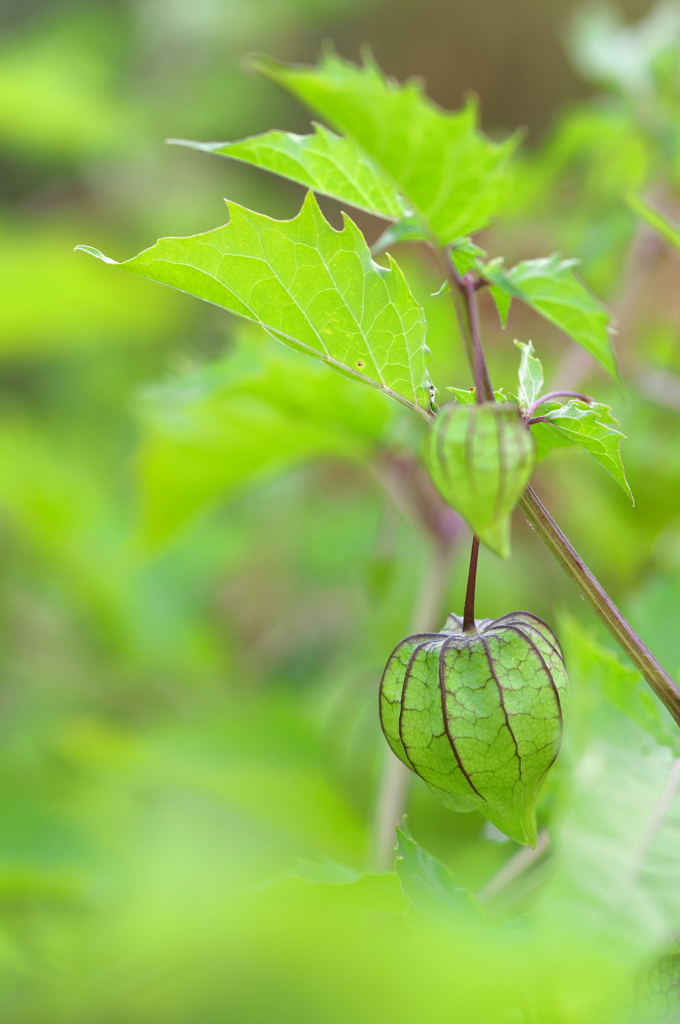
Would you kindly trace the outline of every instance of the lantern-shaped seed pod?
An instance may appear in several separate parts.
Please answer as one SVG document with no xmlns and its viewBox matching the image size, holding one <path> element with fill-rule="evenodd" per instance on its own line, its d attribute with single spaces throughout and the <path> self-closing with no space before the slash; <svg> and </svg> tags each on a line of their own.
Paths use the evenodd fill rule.
<svg viewBox="0 0 680 1024">
<path fill-rule="evenodd" d="M 426 445 L 425 454 L 430 475 L 446 501 L 463 516 L 480 539 L 503 558 L 510 553 L 510 516 L 533 471 L 536 458 L 534 438 L 522 423 L 516 406 L 508 403 L 485 403 L 473 405 L 450 403 L 441 408 L 435 420 Z"/>
<path fill-rule="evenodd" d="M 464 632 L 462 619 L 451 614 L 441 632 L 409 636 L 395 648 L 385 669 L 380 690 L 380 709 L 382 728 L 394 753 L 432 789 L 451 810 L 461 811 L 479 810 L 504 833 L 521 843 L 536 846 L 536 805 L 539 789 L 559 750 L 562 730 L 562 700 L 566 685 L 566 672 L 559 642 L 544 621 L 528 612 L 514 612 L 495 620 L 476 621 L 474 631 Z"/>
</svg>

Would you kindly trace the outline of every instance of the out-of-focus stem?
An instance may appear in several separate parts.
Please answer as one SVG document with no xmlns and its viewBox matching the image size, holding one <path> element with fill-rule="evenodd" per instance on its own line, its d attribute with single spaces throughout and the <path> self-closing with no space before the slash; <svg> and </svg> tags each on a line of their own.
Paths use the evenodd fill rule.
<svg viewBox="0 0 680 1024">
<path fill-rule="evenodd" d="M 375 870 L 383 871 L 392 869 L 394 864 L 395 828 L 401 821 L 405 812 L 406 802 L 411 773 L 405 765 L 387 747 L 385 764 L 376 804 L 373 859 Z M 432 543 L 411 621 L 410 633 L 436 632 L 441 626 L 441 619 L 453 554 L 452 544 L 445 550 L 439 545 Z"/>
<path fill-rule="evenodd" d="M 477 895 L 480 902 L 487 903 L 495 897 L 531 867 L 546 853 L 550 845 L 549 832 L 545 829 L 538 833 L 537 840 L 535 848 L 525 847 L 519 850 L 484 886 Z"/>
</svg>

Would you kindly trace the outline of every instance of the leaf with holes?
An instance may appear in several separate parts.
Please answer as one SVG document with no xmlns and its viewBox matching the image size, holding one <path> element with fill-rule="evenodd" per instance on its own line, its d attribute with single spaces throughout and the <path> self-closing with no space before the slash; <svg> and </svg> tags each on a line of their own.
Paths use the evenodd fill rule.
<svg viewBox="0 0 680 1024">
<path fill-rule="evenodd" d="M 472 632 L 463 633 L 462 620 L 451 614 L 442 632 L 413 635 L 398 644 L 387 663 L 380 688 L 381 725 L 394 754 L 424 780 L 449 809 L 457 811 L 479 810 L 500 830 L 519 843 L 536 845 L 536 803 L 540 787 L 559 750 L 562 727 L 562 699 L 566 685 L 566 673 L 559 644 L 547 624 L 528 612 L 515 612 L 494 620 L 477 621 Z"/>
<path fill-rule="evenodd" d="M 361 232 L 348 217 L 341 231 L 334 230 L 323 216 L 311 191 L 298 215 L 290 221 L 278 221 L 229 202 L 229 224 L 197 236 L 160 239 L 154 246 L 117 266 L 194 295 L 264 327 L 271 335 L 293 348 L 318 357 L 338 371 L 381 390 L 427 417 L 430 403 L 430 383 L 426 367 L 429 356 L 425 343 L 426 326 L 423 311 L 412 295 L 400 269 L 391 259 L 387 269 L 375 264 Z M 116 263 L 89 247 L 78 247 L 110 263 Z"/>
</svg>

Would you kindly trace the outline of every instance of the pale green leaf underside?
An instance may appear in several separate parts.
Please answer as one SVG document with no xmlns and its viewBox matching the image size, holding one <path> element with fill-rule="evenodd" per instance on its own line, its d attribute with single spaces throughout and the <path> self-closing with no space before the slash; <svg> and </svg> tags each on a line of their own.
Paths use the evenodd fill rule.
<svg viewBox="0 0 680 1024">
<path fill-rule="evenodd" d="M 579 446 L 593 456 L 616 480 L 633 501 L 632 493 L 626 477 L 619 450 L 620 442 L 625 436 L 613 426 L 617 421 L 612 418 L 610 408 L 600 403 L 587 404 L 578 400 L 572 400 L 565 405 L 553 403 L 539 409 L 536 414 L 549 420 L 548 424 L 537 424 L 536 428 L 544 426 L 551 432 L 556 433 L 557 446 L 563 446 L 563 442 Z M 550 445 L 549 441 L 544 435 L 544 445 Z"/>
<path fill-rule="evenodd" d="M 506 196 L 507 178 L 505 164 L 516 143 L 513 138 L 501 145 L 495 144 L 478 130 L 476 108 L 471 104 L 456 113 L 444 111 L 425 96 L 419 83 L 413 80 L 401 85 L 385 77 L 371 62 L 360 68 L 334 54 L 326 54 L 318 68 L 286 67 L 270 60 L 259 59 L 257 69 L 297 96 L 324 117 L 341 133 L 354 139 L 387 175 L 412 206 L 414 213 L 429 229 L 441 244 L 448 245 L 456 239 L 483 229 L 502 208 Z"/>
<path fill-rule="evenodd" d="M 680 227 L 671 223 L 666 216 L 657 210 L 639 196 L 629 195 L 627 200 L 632 210 L 652 227 L 664 238 L 676 248 L 680 250 Z"/>
<path fill-rule="evenodd" d="M 414 299 L 398 266 L 391 260 L 389 270 L 376 264 L 358 228 L 347 217 L 342 231 L 336 231 L 327 223 L 310 191 L 298 216 L 288 221 L 278 221 L 228 202 L 229 224 L 197 236 L 160 239 L 155 245 L 120 265 L 127 270 L 178 289 L 212 303 L 261 326 L 283 343 L 319 358 L 338 371 L 377 388 L 427 416 L 430 403 L 430 383 L 426 368 L 429 353 L 425 345 L 426 325 L 422 308 Z M 114 262 L 89 249 L 108 262 Z"/>
<path fill-rule="evenodd" d="M 390 179 L 352 139 L 339 137 L 321 125 L 314 125 L 314 134 L 305 136 L 276 130 L 234 142 L 203 143 L 180 140 L 170 140 L 178 144 L 242 161 L 287 178 L 317 192 L 389 220 L 399 220 L 407 216 L 408 212 L 395 186 Z"/>
<path fill-rule="evenodd" d="M 544 380 L 542 365 L 539 359 L 535 356 L 532 342 L 524 343 L 515 340 L 515 345 L 521 350 L 521 356 L 519 374 L 519 398 L 522 405 L 526 408 L 536 401 L 541 396 Z"/>
<path fill-rule="evenodd" d="M 511 300 L 516 297 L 531 307 L 577 342 L 597 360 L 612 376 L 616 376 L 616 367 L 608 329 L 611 316 L 574 274 L 574 260 L 561 260 L 557 253 L 551 256 L 522 262 L 508 270 L 497 264 L 480 268 L 484 277 L 490 284 L 504 322 Z"/>
</svg>

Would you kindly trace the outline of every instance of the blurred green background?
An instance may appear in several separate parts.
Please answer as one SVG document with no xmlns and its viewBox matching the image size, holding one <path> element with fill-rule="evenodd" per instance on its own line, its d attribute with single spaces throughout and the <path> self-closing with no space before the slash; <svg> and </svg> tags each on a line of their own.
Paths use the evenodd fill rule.
<svg viewBox="0 0 680 1024">
<path fill-rule="evenodd" d="M 385 71 L 401 79 L 418 73 L 437 102 L 455 109 L 470 89 L 480 94 L 483 127 L 494 136 L 525 126 L 527 139 L 508 218 L 487 232 L 482 244 L 512 260 L 560 251 L 582 259 L 584 277 L 617 314 L 625 388 L 608 383 L 553 330 L 517 309 L 503 335 L 490 306 L 482 305 L 494 381 L 512 388 L 517 358 L 511 336 L 533 339 L 554 380 L 610 400 L 630 437 L 623 450 L 636 508 L 598 466 L 573 452 L 560 453 L 538 473 L 537 486 L 570 537 L 674 676 L 680 668 L 680 344 L 680 260 L 635 221 L 622 198 L 629 189 L 645 189 L 673 210 L 680 180 L 680 80 L 663 62 L 664 44 L 678 40 L 677 7 L 665 6 L 647 34 L 616 35 L 615 14 L 632 21 L 649 11 L 639 0 L 602 15 L 565 0 L 111 0 L 76 3 L 5 0 L 0 11 L 0 851 L 0 994 L 5 1020 L 26 1022 L 373 1022 L 448 1014 L 450 1020 L 486 1020 L 461 971 L 452 1010 L 445 979 L 451 962 L 473 963 L 476 939 L 401 929 L 402 895 L 390 881 L 339 906 L 331 888 L 375 867 L 375 805 L 387 753 L 378 725 L 376 691 L 386 656 L 409 629 L 437 551 L 410 508 L 394 504 L 381 451 L 403 451 L 407 469 L 417 442 L 381 399 L 242 328 L 219 310 L 95 263 L 72 247 L 88 242 L 123 260 L 162 235 L 192 234 L 223 222 L 223 196 L 279 218 L 297 212 L 302 190 L 235 163 L 163 144 L 164 138 L 235 139 L 274 127 L 305 132 L 310 117 L 272 85 L 245 73 L 243 55 L 260 50 L 283 60 L 313 62 L 325 38 L 352 59 L 367 42 Z M 482 555 L 478 610 L 485 617 L 524 607 L 606 644 L 588 609 L 518 517 L 510 562 Z M 415 781 L 408 802 L 413 835 L 477 891 L 516 851 L 490 837 L 480 815 L 451 816 Z M 506 997 L 519 955 L 541 964 L 541 949 L 508 949 L 480 953 L 490 966 L 490 1022 L 609 1020 L 578 1000 L 616 988 L 621 977 L 586 945 L 561 958 L 561 973 L 580 971 L 581 993 L 536 1017 L 513 1016 Z M 406 249 L 398 255 L 427 311 L 436 384 L 469 387 L 454 320 L 428 263 Z M 467 529 L 452 520 L 454 543 L 446 607 L 460 612 L 468 549 Z M 265 889 L 264 882 L 293 872 L 306 878 Z M 315 880 L 326 886 L 320 903 L 301 891 Z M 299 374 L 299 392 L 286 399 L 284 376 Z M 382 228 L 365 217 L 358 220 L 372 242 Z"/>
</svg>

